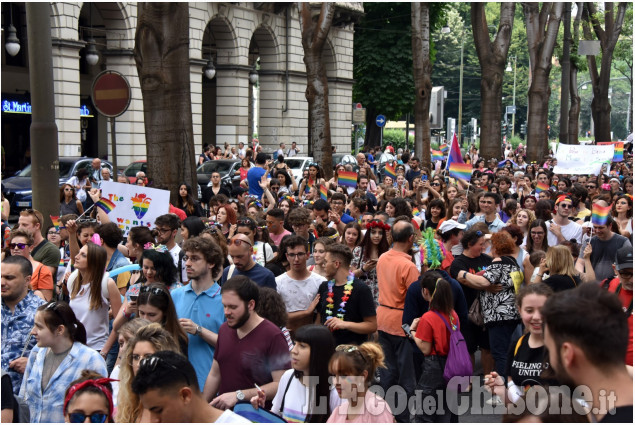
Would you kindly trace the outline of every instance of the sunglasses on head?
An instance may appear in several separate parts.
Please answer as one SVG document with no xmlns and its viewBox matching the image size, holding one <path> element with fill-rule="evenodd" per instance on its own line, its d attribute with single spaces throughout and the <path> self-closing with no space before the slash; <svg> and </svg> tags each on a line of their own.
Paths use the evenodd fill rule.
<svg viewBox="0 0 635 425">
<path fill-rule="evenodd" d="M 176 367 L 176 366 L 161 358 L 153 355 L 154 356 L 146 357 L 140 360 L 139 366 L 139 370 L 142 370 L 150 372 L 154 372 L 159 364 L 167 366 L 176 371 L 182 374 L 186 381 L 188 386 L 190 385 L 190 381 L 186 374 L 180 369 Z"/>
<path fill-rule="evenodd" d="M 248 245 L 253 247 L 253 245 L 251 243 L 241 239 L 233 239 L 229 241 L 229 245 L 231 245 L 240 246 L 242 242 Z"/>
<path fill-rule="evenodd" d="M 162 288 L 158 287 L 142 286 L 141 287 L 139 291 L 140 294 L 146 293 L 150 293 L 154 295 L 165 294 L 166 294 L 166 291 Z"/>
<path fill-rule="evenodd" d="M 87 417 L 89 418 L 91 423 L 105 423 L 108 418 L 108 414 L 102 413 L 94 413 L 90 415 L 87 415 L 83 413 L 69 413 L 69 419 L 70 423 L 84 423 Z"/>
</svg>

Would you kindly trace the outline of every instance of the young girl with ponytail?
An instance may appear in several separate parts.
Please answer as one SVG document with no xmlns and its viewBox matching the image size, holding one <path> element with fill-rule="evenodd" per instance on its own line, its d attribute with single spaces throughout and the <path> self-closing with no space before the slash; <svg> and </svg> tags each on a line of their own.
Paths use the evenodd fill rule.
<svg viewBox="0 0 635 425">
<path fill-rule="evenodd" d="M 437 391 L 442 390 L 444 403 L 443 414 L 437 413 L 430 415 L 426 415 L 421 412 L 415 415 L 415 422 L 458 422 L 458 417 L 450 412 L 445 395 L 446 385 L 443 375 L 446 362 L 449 351 L 450 333 L 444 321 L 459 330 L 459 318 L 453 307 L 453 297 L 450 283 L 441 278 L 436 278 L 432 275 L 425 275 L 420 281 L 423 297 L 429 304 L 429 310 L 420 318 L 414 319 L 411 325 L 411 333 L 417 346 L 425 356 L 422 366 L 422 374 L 417 384 L 417 390 L 422 390 L 422 400 L 431 395 L 437 401 Z"/>
<path fill-rule="evenodd" d="M 372 342 L 366 342 L 358 346 L 346 344 L 338 345 L 329 363 L 329 371 L 334 377 L 333 381 L 337 392 L 342 400 L 342 404 L 334 409 L 326 423 L 391 423 L 395 421 L 389 406 L 383 399 L 368 389 L 378 367 L 385 367 L 383 350 L 379 344 Z"/>
<path fill-rule="evenodd" d="M 33 329 L 31 334 L 38 344 L 31 351 L 19 395 L 28 403 L 30 410 L 30 421 L 36 423 L 46 422 L 51 423 L 64 422 L 64 397 L 66 388 L 74 381 L 80 377 L 83 370 L 88 369 L 106 377 L 107 371 L 105 362 L 98 352 L 86 346 L 86 330 L 76 317 L 69 305 L 63 302 L 50 302 L 39 307 L 35 316 Z"/>
</svg>

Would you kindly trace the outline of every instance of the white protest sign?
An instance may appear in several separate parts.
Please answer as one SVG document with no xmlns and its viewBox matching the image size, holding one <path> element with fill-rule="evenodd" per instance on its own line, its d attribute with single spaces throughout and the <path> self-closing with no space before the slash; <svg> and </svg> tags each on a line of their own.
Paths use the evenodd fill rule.
<svg viewBox="0 0 635 425">
<path fill-rule="evenodd" d="M 111 221 L 116 223 L 126 236 L 131 227 L 144 226 L 151 229 L 155 227 L 154 222 L 158 216 L 169 213 L 169 205 L 170 193 L 169 191 L 134 185 L 112 182 L 101 182 L 101 188 L 102 192 L 101 196 L 109 201 L 109 206 L 113 208 L 107 213 Z"/>
<path fill-rule="evenodd" d="M 599 175 L 603 164 L 612 162 L 614 153 L 614 145 L 599 146 L 591 145 L 587 146 L 581 145 L 577 145 L 559 144 L 556 156 L 557 164 L 552 171 L 556 174 L 586 174 Z"/>
</svg>

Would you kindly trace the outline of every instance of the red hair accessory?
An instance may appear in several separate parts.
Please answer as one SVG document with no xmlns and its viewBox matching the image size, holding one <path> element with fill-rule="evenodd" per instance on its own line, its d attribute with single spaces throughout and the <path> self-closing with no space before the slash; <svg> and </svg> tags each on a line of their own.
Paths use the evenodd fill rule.
<svg viewBox="0 0 635 425">
<path fill-rule="evenodd" d="M 107 388 L 104 384 L 111 382 L 115 382 L 119 380 L 108 378 L 100 378 L 95 380 L 91 379 L 78 383 L 74 385 L 69 389 L 64 401 L 63 411 L 65 416 L 67 412 L 67 406 L 69 402 L 76 393 L 81 389 L 88 387 L 94 387 L 98 389 L 103 392 L 107 399 L 109 404 L 109 417 L 112 417 L 113 410 L 114 410 L 111 391 Z"/>
<path fill-rule="evenodd" d="M 373 220 L 368 223 L 365 226 L 367 230 L 373 228 L 380 228 L 386 231 L 390 230 L 390 225 L 379 220 Z"/>
</svg>

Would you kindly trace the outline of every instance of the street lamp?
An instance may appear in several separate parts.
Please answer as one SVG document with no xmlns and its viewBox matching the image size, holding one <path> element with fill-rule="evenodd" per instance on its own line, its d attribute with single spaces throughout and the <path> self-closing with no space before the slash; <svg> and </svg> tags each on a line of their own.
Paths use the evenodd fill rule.
<svg viewBox="0 0 635 425">
<path fill-rule="evenodd" d="M 512 101 L 514 109 L 513 108 L 512 121 L 512 138 L 514 137 L 515 131 L 515 120 L 516 106 L 515 102 L 516 82 L 517 57 L 518 56 L 514 56 L 510 57 L 510 61 L 513 60 L 514 64 L 513 73 L 514 71 L 513 93 L 513 101 Z M 506 72 L 511 72 L 512 70 L 511 66 L 511 62 L 508 62 L 508 65 L 506 69 Z"/>
<path fill-rule="evenodd" d="M 213 57 L 210 56 L 210 58 L 207 63 L 206 67 L 204 69 L 204 74 L 207 79 L 211 80 L 215 77 L 216 71 L 213 61 Z"/>
<path fill-rule="evenodd" d="M 10 56 L 15 56 L 19 53 L 20 49 L 20 43 L 17 37 L 16 33 L 16 29 L 13 24 L 12 4 L 10 4 L 10 23 L 7 32 L 5 47 L 7 52 Z"/>
<path fill-rule="evenodd" d="M 259 79 L 259 75 L 257 69 L 257 64 L 254 64 L 254 65 L 250 72 L 249 73 L 249 80 L 251 84 L 255 85 L 258 83 Z"/>
<path fill-rule="evenodd" d="M 87 40 L 88 45 L 85 56 L 86 60 L 89 65 L 96 65 L 99 61 L 99 54 L 96 48 L 95 43 L 96 43 L 95 39 L 91 37 Z"/>
</svg>

